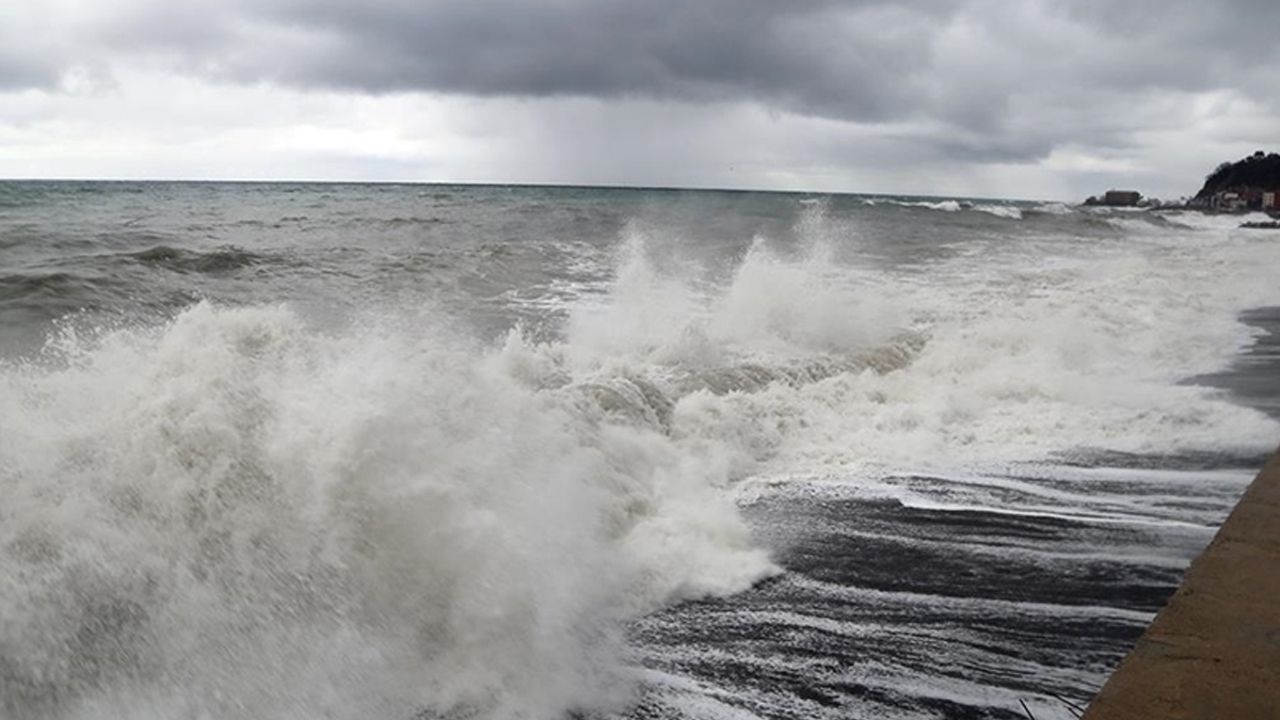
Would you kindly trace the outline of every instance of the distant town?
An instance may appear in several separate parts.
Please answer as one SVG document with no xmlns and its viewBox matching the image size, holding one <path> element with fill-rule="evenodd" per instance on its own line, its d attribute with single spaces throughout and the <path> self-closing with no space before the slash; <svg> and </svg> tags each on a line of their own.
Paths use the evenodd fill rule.
<svg viewBox="0 0 1280 720">
<path fill-rule="evenodd" d="M 1099 196 L 1088 197 L 1083 204 L 1087 206 L 1134 207 L 1157 209 L 1193 209 L 1223 213 L 1266 212 L 1280 219 L 1280 154 L 1259 152 L 1235 162 L 1224 162 L 1207 176 L 1203 186 L 1193 197 L 1172 202 L 1165 202 L 1151 198 L 1145 198 L 1140 192 L 1132 190 L 1109 190 Z"/>
</svg>

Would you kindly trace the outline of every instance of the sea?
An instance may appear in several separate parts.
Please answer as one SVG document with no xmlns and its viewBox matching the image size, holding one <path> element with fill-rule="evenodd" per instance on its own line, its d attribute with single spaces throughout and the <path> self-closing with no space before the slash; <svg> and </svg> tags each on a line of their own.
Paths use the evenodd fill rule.
<svg viewBox="0 0 1280 720">
<path fill-rule="evenodd" d="M 1250 218 L 1005 200 L 691 190 L 449 185 L 0 181 L 0 718 L 531 720 L 825 718 L 1075 718 L 1150 621 L 1280 438 L 1280 234 L 1237 227 Z"/>
</svg>

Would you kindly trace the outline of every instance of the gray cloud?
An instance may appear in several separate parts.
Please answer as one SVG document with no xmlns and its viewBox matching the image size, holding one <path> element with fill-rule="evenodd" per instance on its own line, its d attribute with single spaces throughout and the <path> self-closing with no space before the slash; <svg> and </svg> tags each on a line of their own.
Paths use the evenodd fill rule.
<svg viewBox="0 0 1280 720">
<path fill-rule="evenodd" d="M 929 76 L 940 71 L 937 43 L 957 22 L 989 31 L 971 40 L 1018 48 L 1025 83 L 1040 71 L 1114 85 L 1204 86 L 1261 65 L 1278 55 L 1273 30 L 1280 22 L 1280 4 L 1265 0 L 1231 0 L 1227 2 L 1085 0 L 1069 3 L 1005 2 L 998 0 L 644 0 L 552 0 L 463 0 L 356 2 L 345 0 L 243 0 L 239 3 L 144 4 L 108 20 L 101 31 L 117 50 L 159 46 L 186 53 L 193 60 L 243 77 L 369 91 L 427 90 L 488 95 L 643 95 L 689 98 L 757 98 L 800 111 L 860 120 L 918 102 Z M 1067 57 L 1038 55 L 1035 47 L 1017 47 L 1018 35 L 1084 30 L 1098 42 L 1069 49 Z M 1039 28 L 1020 27 L 1019 19 L 1034 20 Z"/>
<path fill-rule="evenodd" d="M 30 58 L 24 57 L 20 54 L 12 52 L 12 48 L 0 48 L 0 90 L 29 88 L 55 85 L 59 78 L 59 72 L 57 68 L 41 62 L 33 62 Z"/>
<path fill-rule="evenodd" d="M 37 10 L 0 33 L 0 88 L 55 87 L 71 67 L 106 73 L 125 62 L 151 63 L 216 82 L 255 83 L 366 94 L 425 92 L 485 97 L 635 99 L 703 103 L 750 102 L 781 112 L 858 124 L 909 127 L 885 132 L 949 162 L 1027 162 L 1072 143 L 1120 153 L 1141 143 L 1140 135 L 1169 121 L 1144 109 L 1178 98 L 1222 89 L 1280 111 L 1280 87 L 1273 82 L 1280 51 L 1272 33 L 1280 24 L 1280 4 L 1270 0 L 1197 1 L 1009 0 L 463 0 L 354 2 L 345 0 L 199 0 L 179 4 L 157 0 L 119 0 L 70 24 L 44 26 Z"/>
<path fill-rule="evenodd" d="M 1280 5 L 1269 0 L 1232 0 L 1226 3 L 1083 0 L 1066 4 L 983 0 L 699 0 L 552 0 L 463 0 L 356 2 L 345 0 L 208 0 L 177 4 L 146 0 L 123 0 L 93 18 L 69 26 L 9 29 L 10 62 L 0 61 L 0 76 L 7 85 L 47 84 L 69 65 L 106 63 L 124 54 L 166 55 L 189 70 L 218 77 L 370 92 L 429 91 L 487 95 L 616 97 L 626 95 L 699 100 L 752 99 L 790 111 L 850 120 L 875 121 L 921 112 L 975 119 L 994 101 L 1038 81 L 1085 82 L 1111 87 L 1203 88 L 1234 81 L 1278 56 L 1272 29 L 1280 25 Z M 982 68 L 1005 82 L 994 88 L 981 77 L 951 77 L 938 47 L 959 24 L 971 28 L 972 54 L 981 56 L 992 44 L 1011 49 L 1017 66 Z M 1019 34 L 1082 33 L 1092 34 L 1092 43 L 1071 48 L 1019 46 Z M 54 35 L 54 48 L 43 36 L 35 46 L 22 30 Z M 1019 17 L 1035 21 L 1040 28 L 1020 27 Z M 939 76 L 960 87 L 937 87 Z M 963 91 L 974 88 L 978 102 Z"/>
<path fill-rule="evenodd" d="M 752 99 L 790 111 L 849 119 L 876 120 L 894 117 L 911 104 L 915 89 L 912 77 L 929 69 L 929 34 L 948 14 L 941 3 L 914 3 L 746 0 L 709 0 L 693 3 L 670 0 L 527 3 L 519 0 L 446 1 L 431 3 L 280 2 L 257 7 L 258 19 L 292 31 L 287 53 L 260 47 L 239 54 L 225 69 L 239 78 L 267 78 L 282 83 L 377 92 L 424 90 L 482 95 L 644 97 L 710 101 Z"/>
</svg>

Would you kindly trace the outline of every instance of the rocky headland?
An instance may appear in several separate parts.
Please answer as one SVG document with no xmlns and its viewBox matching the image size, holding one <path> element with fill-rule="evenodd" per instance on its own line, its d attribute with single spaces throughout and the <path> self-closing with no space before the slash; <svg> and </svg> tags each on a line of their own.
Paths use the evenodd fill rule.
<svg viewBox="0 0 1280 720">
<path fill-rule="evenodd" d="M 1235 162 L 1224 162 L 1206 177 L 1204 184 L 1198 193 L 1194 196 L 1194 200 L 1207 201 L 1222 193 L 1247 193 L 1251 191 L 1280 190 L 1280 154 L 1259 151 L 1250 156 Z"/>
</svg>

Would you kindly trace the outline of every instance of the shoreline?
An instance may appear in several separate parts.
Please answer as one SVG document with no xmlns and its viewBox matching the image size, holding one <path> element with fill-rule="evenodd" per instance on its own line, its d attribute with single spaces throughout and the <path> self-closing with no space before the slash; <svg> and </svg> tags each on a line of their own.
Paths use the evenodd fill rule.
<svg viewBox="0 0 1280 720">
<path fill-rule="evenodd" d="M 1280 369 L 1280 306 L 1263 306 L 1247 309 L 1237 314 L 1238 321 L 1259 331 L 1250 345 L 1242 349 L 1227 366 L 1217 371 L 1184 379 L 1184 384 L 1203 385 L 1219 388 L 1230 394 L 1232 402 L 1258 410 L 1275 419 L 1280 421 L 1280 388 L 1274 386 L 1273 381 Z M 1267 452 L 1261 455 L 1263 464 L 1271 454 Z"/>
<path fill-rule="evenodd" d="M 1268 460 L 1207 547 L 1192 563 L 1180 586 L 1090 704 L 1081 720 L 1114 720 L 1247 719 L 1269 717 L 1280 705 L 1280 575 L 1274 571 L 1280 554 L 1280 449 Z"/>
</svg>

